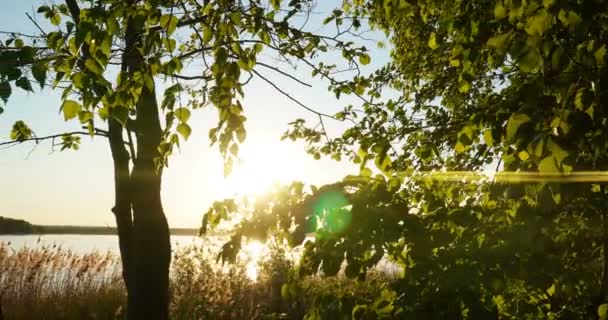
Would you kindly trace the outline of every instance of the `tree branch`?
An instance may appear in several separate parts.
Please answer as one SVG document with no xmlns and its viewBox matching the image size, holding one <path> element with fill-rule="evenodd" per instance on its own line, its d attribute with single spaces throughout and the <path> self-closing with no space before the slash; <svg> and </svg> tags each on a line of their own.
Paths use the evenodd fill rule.
<svg viewBox="0 0 608 320">
<path fill-rule="evenodd" d="M 317 115 L 329 118 L 336 120 L 340 120 L 335 117 L 335 116 L 323 113 L 315 110 L 307 106 L 283 90 L 274 83 L 265 77 L 255 70 L 251 70 L 253 73 L 266 82 L 279 92 L 294 102 L 301 107 Z"/>
<path fill-rule="evenodd" d="M 47 33 L 41 27 L 29 13 L 25 13 L 28 18 L 37 28 L 45 37 L 47 37 Z"/>
<path fill-rule="evenodd" d="M 256 62 L 256 65 L 259 65 L 266 68 L 270 69 L 287 77 L 303 85 L 308 87 L 312 87 L 311 85 L 303 81 L 288 73 L 283 71 L 276 67 L 271 66 L 267 64 L 260 62 Z"/>
<path fill-rule="evenodd" d="M 32 141 L 37 144 L 41 142 L 41 141 L 50 140 L 57 138 L 74 135 L 90 136 L 90 132 L 78 131 L 70 132 L 52 135 L 40 137 L 34 137 L 26 139 L 16 140 L 10 141 L 0 142 L 0 146 L 3 146 L 23 143 L 24 142 L 28 142 Z M 107 137 L 106 133 L 100 130 L 96 130 L 93 136 L 100 136 Z"/>
</svg>

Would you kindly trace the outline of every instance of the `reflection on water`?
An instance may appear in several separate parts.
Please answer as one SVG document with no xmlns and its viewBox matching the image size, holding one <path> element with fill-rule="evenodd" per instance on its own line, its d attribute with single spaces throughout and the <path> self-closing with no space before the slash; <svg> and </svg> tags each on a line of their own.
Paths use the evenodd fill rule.
<svg viewBox="0 0 608 320">
<path fill-rule="evenodd" d="M 256 281 L 258 277 L 258 266 L 262 259 L 268 256 L 270 252 L 268 246 L 258 241 L 251 241 L 244 246 L 242 252 L 241 252 L 246 260 L 246 273 L 247 277 L 254 281 Z"/>
</svg>

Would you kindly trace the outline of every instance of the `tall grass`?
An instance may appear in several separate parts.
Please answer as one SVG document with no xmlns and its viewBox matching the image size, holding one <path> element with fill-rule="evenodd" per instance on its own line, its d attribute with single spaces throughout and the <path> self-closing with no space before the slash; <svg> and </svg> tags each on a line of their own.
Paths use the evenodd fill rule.
<svg viewBox="0 0 608 320">
<path fill-rule="evenodd" d="M 197 245 L 178 248 L 174 253 L 171 271 L 171 314 L 173 319 L 300 319 L 314 306 L 323 305 L 324 312 L 331 318 L 332 308 L 340 308 L 343 304 L 369 300 L 378 295 L 387 282 L 384 276 L 376 276 L 365 282 L 357 282 L 338 277 L 329 279 L 311 278 L 300 278 L 293 262 L 282 250 L 275 248 L 270 255 L 259 264 L 257 282 L 247 276 L 245 264 L 223 265 L 215 261 L 215 254 Z M 111 253 L 95 252 L 80 254 L 55 246 L 40 246 L 33 248 L 11 249 L 8 244 L 0 244 L 0 299 L 5 320 L 36 319 L 122 319 L 124 315 L 125 292 L 120 273 L 120 259 Z"/>
<path fill-rule="evenodd" d="M 25 247 L 15 251 L 3 242 L 0 246 L 0 294 L 3 312 L 6 319 L 111 319 L 120 314 L 120 307 L 123 303 L 125 295 L 120 276 L 120 267 L 118 258 L 109 253 L 93 252 L 85 254 L 77 254 L 70 250 L 66 250 L 59 246 L 42 246 L 34 248 Z"/>
</svg>

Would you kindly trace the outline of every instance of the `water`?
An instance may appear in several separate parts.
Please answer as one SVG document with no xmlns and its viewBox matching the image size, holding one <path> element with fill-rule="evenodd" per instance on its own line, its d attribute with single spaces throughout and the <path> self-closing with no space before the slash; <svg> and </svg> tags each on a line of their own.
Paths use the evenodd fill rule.
<svg viewBox="0 0 608 320">
<path fill-rule="evenodd" d="M 81 254 L 96 251 L 103 253 L 110 251 L 114 254 L 119 255 L 118 239 L 117 235 L 0 235 L 0 243 L 10 243 L 10 247 L 16 250 L 25 247 L 33 248 L 45 246 L 51 246 L 55 245 Z M 243 245 L 239 258 L 244 263 L 248 277 L 255 281 L 258 274 L 258 263 L 269 255 L 269 248 L 265 245 L 256 241 L 253 241 Z M 217 253 L 221 246 L 227 238 L 215 237 L 207 237 L 204 239 L 193 236 L 183 236 L 173 235 L 171 239 L 172 250 L 175 251 L 181 247 L 192 246 L 203 246 L 211 252 Z M 389 274 L 398 274 L 401 269 L 396 265 L 384 259 L 378 264 L 378 268 Z M 297 259 L 299 256 L 299 252 L 294 252 L 293 258 Z"/>
<path fill-rule="evenodd" d="M 57 246 L 65 250 L 69 250 L 76 253 L 83 254 L 90 253 L 96 251 L 102 253 L 110 252 L 119 257 L 118 237 L 115 235 L 83 235 L 71 234 L 69 235 L 0 235 L 0 243 L 8 244 L 11 249 L 18 250 L 25 247 L 30 248 L 36 248 Z M 245 263 L 246 273 L 249 278 L 255 281 L 258 275 L 258 263 L 263 259 L 268 256 L 269 252 L 268 248 L 264 245 L 256 241 L 244 245 L 239 257 L 240 261 Z M 181 247 L 198 246 L 203 247 L 213 254 L 218 253 L 221 246 L 228 238 L 216 237 L 211 237 L 201 238 L 193 236 L 173 235 L 171 238 L 172 251 L 176 251 Z"/>
<path fill-rule="evenodd" d="M 50 246 L 55 245 L 79 253 L 86 253 L 94 251 L 105 252 L 109 251 L 117 255 L 119 254 L 118 237 L 114 235 L 75 235 L 72 234 L 68 235 L 0 235 L 0 243 L 10 243 L 10 247 L 17 250 L 23 247 L 31 247 Z M 202 239 L 192 236 L 171 236 L 171 242 L 173 250 L 181 246 L 185 246 L 193 244 L 200 243 Z"/>
</svg>

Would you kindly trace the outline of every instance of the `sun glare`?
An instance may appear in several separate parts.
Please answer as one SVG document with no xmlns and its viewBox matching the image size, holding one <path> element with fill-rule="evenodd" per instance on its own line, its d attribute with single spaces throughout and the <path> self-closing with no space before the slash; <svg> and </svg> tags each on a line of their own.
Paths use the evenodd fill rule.
<svg viewBox="0 0 608 320">
<path fill-rule="evenodd" d="M 228 197 L 235 195 L 241 195 L 254 196 L 262 194 L 270 190 L 276 183 L 287 183 L 297 179 L 297 171 L 293 170 L 299 166 L 299 159 L 286 149 L 286 146 L 278 142 L 267 142 L 249 143 L 239 152 L 240 162 L 234 165 L 232 173 L 225 178 L 221 186 L 223 196 Z"/>
</svg>

